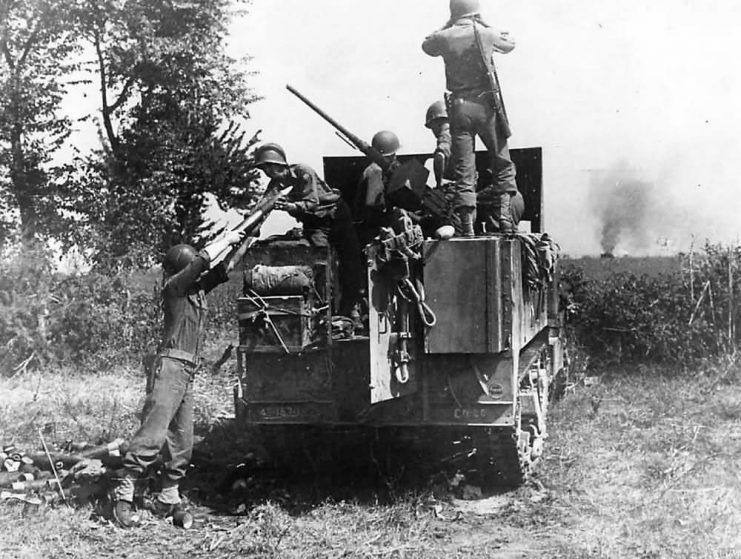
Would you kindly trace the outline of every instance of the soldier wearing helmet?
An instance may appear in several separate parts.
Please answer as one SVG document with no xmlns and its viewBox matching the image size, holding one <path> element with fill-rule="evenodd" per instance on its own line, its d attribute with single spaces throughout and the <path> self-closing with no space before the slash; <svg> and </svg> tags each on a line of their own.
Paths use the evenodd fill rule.
<svg viewBox="0 0 741 559">
<path fill-rule="evenodd" d="M 255 155 L 255 165 L 265 173 L 270 180 L 267 191 L 292 187 L 288 194 L 279 198 L 275 205 L 276 209 L 285 211 L 303 225 L 303 235 L 314 246 L 331 246 L 337 250 L 339 257 L 339 278 L 342 294 L 338 313 L 344 316 L 351 316 L 355 306 L 359 301 L 363 287 L 364 273 L 360 247 L 348 205 L 341 197 L 339 191 L 324 182 L 310 166 L 303 164 L 288 164 L 285 152 L 279 144 L 265 143 L 257 149 Z"/>
<path fill-rule="evenodd" d="M 508 33 L 495 30 L 483 22 L 479 14 L 479 0 L 450 0 L 450 19 L 443 28 L 430 34 L 422 44 L 423 51 L 431 56 L 440 56 L 444 59 L 447 88 L 451 93 L 450 118 L 453 164 L 455 169 L 456 193 L 454 205 L 461 219 L 465 236 L 473 236 L 476 206 L 475 136 L 479 136 L 486 146 L 489 153 L 492 176 L 492 187 L 499 230 L 504 233 L 512 233 L 514 229 L 511 212 L 511 197 L 517 194 L 515 179 L 515 167 L 510 157 L 507 142 L 509 128 L 501 101 L 501 95 L 493 73 L 492 53 L 509 53 L 515 46 Z"/>
<path fill-rule="evenodd" d="M 163 261 L 164 282 L 161 293 L 164 318 L 162 337 L 155 355 L 145 359 L 147 374 L 147 394 L 143 409 L 142 424 L 130 443 L 123 459 L 123 472 L 114 488 L 113 518 L 122 527 L 127 528 L 138 524 L 139 518 L 133 504 L 135 482 L 155 460 L 165 446 L 167 459 L 162 468 L 161 491 L 155 502 L 154 513 L 163 516 L 171 515 L 182 508 L 178 485 L 184 477 L 189 466 L 193 445 L 193 378 L 196 370 L 206 311 L 206 294 L 219 284 L 228 280 L 228 273 L 242 256 L 244 249 L 237 250 L 233 247 L 242 240 L 242 233 L 231 232 L 221 239 L 210 244 L 200 251 L 187 244 L 178 244 L 168 250 Z M 228 263 L 224 259 L 231 253 Z"/>
<path fill-rule="evenodd" d="M 451 141 L 450 128 L 447 110 L 443 100 L 438 100 L 431 104 L 426 111 L 425 120 L 425 126 L 431 130 L 436 139 L 436 148 L 433 155 L 433 169 L 437 187 L 441 189 L 444 179 L 449 180 L 453 178 L 453 169 L 450 164 L 451 160 Z"/>
<path fill-rule="evenodd" d="M 371 147 L 381 154 L 388 163 L 385 170 L 377 163 L 372 161 L 364 169 L 360 179 L 353 206 L 353 215 L 357 227 L 359 240 L 363 247 L 368 243 L 380 232 L 380 228 L 389 225 L 389 214 L 392 204 L 388 197 L 388 189 L 393 172 L 398 165 L 397 152 L 400 147 L 400 142 L 398 137 L 393 131 L 382 130 L 373 135 L 371 142 Z"/>
</svg>

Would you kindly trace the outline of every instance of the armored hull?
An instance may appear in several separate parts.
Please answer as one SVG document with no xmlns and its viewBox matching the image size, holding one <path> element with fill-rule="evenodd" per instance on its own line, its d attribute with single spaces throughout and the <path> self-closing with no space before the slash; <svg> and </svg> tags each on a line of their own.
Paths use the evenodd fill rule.
<svg viewBox="0 0 741 559">
<path fill-rule="evenodd" d="M 463 460 L 486 482 L 513 485 L 523 482 L 542 453 L 550 381 L 563 367 L 563 347 L 557 289 L 557 260 L 552 243 L 540 231 L 540 187 L 530 220 L 532 233 L 506 237 L 496 234 L 446 240 L 424 239 L 417 227 L 407 222 L 365 248 L 368 276 L 366 316 L 361 327 L 331 313 L 337 299 L 336 260 L 331 248 L 310 247 L 301 241 L 270 243 L 254 248 L 244 260 L 246 273 L 260 266 L 310 277 L 310 284 L 295 281 L 292 288 L 258 292 L 246 281 L 244 297 L 239 299 L 240 341 L 238 356 L 240 380 L 234 395 L 238 419 L 245 424 L 280 431 L 280 437 L 302 432 L 300 426 L 310 427 L 313 433 L 386 430 L 433 450 L 439 461 Z M 356 161 L 332 158 L 324 175 L 340 176 Z"/>
</svg>

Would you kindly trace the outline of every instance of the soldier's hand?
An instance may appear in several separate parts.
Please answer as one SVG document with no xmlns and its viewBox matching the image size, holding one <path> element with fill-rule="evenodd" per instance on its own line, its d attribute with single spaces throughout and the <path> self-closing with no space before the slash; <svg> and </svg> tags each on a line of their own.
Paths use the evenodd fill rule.
<svg viewBox="0 0 741 559">
<path fill-rule="evenodd" d="M 275 207 L 276 209 L 285 211 L 290 213 L 296 211 L 297 207 L 295 203 L 289 202 L 284 199 L 280 199 L 276 202 Z"/>
<path fill-rule="evenodd" d="M 224 240 L 230 245 L 236 244 L 241 241 L 243 236 L 243 232 L 237 231 L 230 231 L 225 234 Z"/>
</svg>

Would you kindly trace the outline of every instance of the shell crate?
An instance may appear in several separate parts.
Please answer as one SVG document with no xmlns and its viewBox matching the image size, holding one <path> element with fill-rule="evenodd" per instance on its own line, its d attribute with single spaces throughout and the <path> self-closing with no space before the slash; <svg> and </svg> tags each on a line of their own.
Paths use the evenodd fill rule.
<svg viewBox="0 0 741 559">
<path fill-rule="evenodd" d="M 287 295 L 285 296 L 266 296 L 258 298 L 240 297 L 237 301 L 237 306 L 240 336 L 240 345 L 246 350 L 256 352 L 286 352 L 295 353 L 300 352 L 310 344 L 312 338 L 309 303 L 303 295 Z"/>
</svg>

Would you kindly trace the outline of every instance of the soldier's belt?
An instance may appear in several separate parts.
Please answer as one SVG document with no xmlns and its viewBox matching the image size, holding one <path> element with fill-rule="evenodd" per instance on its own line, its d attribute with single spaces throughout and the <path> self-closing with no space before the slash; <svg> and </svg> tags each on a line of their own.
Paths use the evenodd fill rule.
<svg viewBox="0 0 741 559">
<path fill-rule="evenodd" d="M 160 351 L 159 354 L 160 357 L 167 357 L 177 359 L 188 363 L 196 366 L 196 358 L 195 354 L 178 349 L 174 348 L 167 348 Z"/>
</svg>

